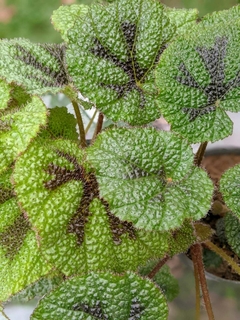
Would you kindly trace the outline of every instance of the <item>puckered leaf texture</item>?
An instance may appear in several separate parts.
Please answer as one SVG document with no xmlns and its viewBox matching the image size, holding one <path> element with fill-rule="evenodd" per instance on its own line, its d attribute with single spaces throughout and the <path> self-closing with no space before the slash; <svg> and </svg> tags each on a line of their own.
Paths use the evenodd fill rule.
<svg viewBox="0 0 240 320">
<path fill-rule="evenodd" d="M 67 319 L 71 320 L 92 319 L 124 320 L 129 319 L 154 320 L 158 319 L 167 320 L 168 314 L 168 310 L 165 298 L 160 290 L 148 279 L 143 279 L 133 273 L 128 272 L 124 275 L 100 274 L 91 273 L 85 276 L 78 276 L 66 281 L 55 290 L 44 298 L 39 304 L 32 315 L 30 320 L 40 320 Z"/>
<path fill-rule="evenodd" d="M 192 150 L 185 140 L 169 132 L 157 131 L 153 128 L 137 129 L 120 129 L 107 130 L 98 136 L 93 146 L 88 149 L 88 159 L 96 171 L 97 180 L 99 184 L 100 194 L 109 204 L 110 211 L 121 219 L 130 221 L 138 228 L 143 228 L 147 230 L 169 230 L 180 227 L 185 219 L 197 220 L 206 215 L 209 209 L 213 190 L 213 186 L 205 171 L 199 168 L 193 167 L 193 155 Z"/>
<path fill-rule="evenodd" d="M 40 131 L 40 127 L 46 125 L 47 115 L 47 110 L 42 100 L 36 96 L 30 97 L 22 88 L 10 85 L 5 87 L 5 107 L 0 113 L 0 173 L 4 170 L 15 160 L 17 156 L 27 148 L 32 139 L 36 137 L 37 133 Z"/>
<path fill-rule="evenodd" d="M 31 145 L 25 153 L 16 161 L 14 176 L 15 188 L 18 198 L 37 232 L 41 251 L 48 260 L 64 273 L 68 275 L 78 272 L 86 272 L 90 270 L 111 270 L 119 272 L 126 270 L 135 270 L 141 264 L 154 257 L 161 257 L 168 251 L 169 234 L 162 232 L 151 232 L 136 229 L 131 222 L 121 220 L 112 213 L 108 203 L 99 193 L 99 188 L 94 172 L 84 160 L 86 156 L 83 151 L 73 142 L 60 140 L 55 142 L 46 141 L 45 145 L 37 142 Z"/>
<path fill-rule="evenodd" d="M 158 91 L 155 85 L 153 70 L 168 42 L 174 34 L 176 27 L 171 23 L 159 1 L 153 0 L 120 0 L 106 6 L 98 5 L 92 5 L 86 15 L 75 20 L 74 26 L 68 31 L 68 48 L 66 52 L 66 60 L 69 73 L 74 83 L 81 93 L 95 103 L 97 107 L 110 119 L 114 121 L 122 120 L 134 125 L 148 123 L 160 116 L 157 98 Z"/>
<path fill-rule="evenodd" d="M 229 209 L 239 218 L 240 218 L 240 164 L 239 164 L 227 170 L 222 176 L 220 182 L 220 190 L 223 196 L 225 202 Z"/>
<path fill-rule="evenodd" d="M 188 34 L 180 37 L 167 48 L 162 55 L 159 64 L 156 69 L 156 83 L 160 89 L 161 111 L 164 117 L 170 122 L 172 130 L 177 132 L 192 142 L 216 141 L 222 139 L 231 134 L 232 130 L 232 122 L 226 112 L 227 111 L 237 112 L 240 110 L 239 97 L 240 83 L 239 70 L 240 29 L 240 25 L 238 21 L 233 19 L 233 21 L 220 24 L 216 14 L 216 23 L 211 22 L 208 26 L 205 23 L 199 24 Z"/>
<path fill-rule="evenodd" d="M 228 213 L 224 218 L 225 228 L 225 232 L 227 240 L 233 251 L 239 256 L 240 256 L 240 220 L 234 214 L 230 213 Z"/>
<path fill-rule="evenodd" d="M 13 82 L 24 87 L 28 93 L 41 95 L 49 91 L 56 93 L 62 90 L 68 83 L 66 71 L 64 65 L 65 45 L 59 44 L 35 44 L 26 39 L 14 39 L 8 40 L 4 39 L 0 41 L 0 78 L 4 79 L 9 83 Z"/>
<path fill-rule="evenodd" d="M 0 301 L 5 301 L 28 285 L 34 282 L 50 271 L 51 267 L 47 264 L 40 254 L 38 248 L 35 234 L 32 230 L 29 222 L 19 208 L 10 183 L 11 170 L 7 170 L 4 174 L 0 175 L 0 247 L 0 297 Z"/>
</svg>

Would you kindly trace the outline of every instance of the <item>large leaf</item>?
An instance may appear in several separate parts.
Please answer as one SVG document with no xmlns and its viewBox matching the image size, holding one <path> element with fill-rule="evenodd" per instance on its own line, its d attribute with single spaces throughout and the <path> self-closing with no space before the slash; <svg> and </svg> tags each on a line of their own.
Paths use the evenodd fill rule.
<svg viewBox="0 0 240 320">
<path fill-rule="evenodd" d="M 80 18 L 83 18 L 86 14 L 88 12 L 89 6 L 81 4 L 79 5 L 74 4 L 69 6 L 63 5 L 65 6 L 61 6 L 56 10 L 54 11 L 52 16 L 51 18 L 53 25 L 56 30 L 60 32 L 62 37 L 65 42 L 68 42 L 68 35 L 67 35 L 69 30 L 74 27 L 75 21 Z"/>
<path fill-rule="evenodd" d="M 98 319 L 121 320 L 130 319 L 153 320 L 159 319 L 166 320 L 168 316 L 168 310 L 165 298 L 159 289 L 148 279 L 143 279 L 132 273 L 128 273 L 120 276 L 109 274 L 96 274 L 92 273 L 85 276 L 72 278 L 61 285 L 54 291 L 45 297 L 40 303 L 31 316 L 31 320 L 58 319 L 80 320 L 81 319 Z"/>
<path fill-rule="evenodd" d="M 152 257 L 162 257 L 168 249 L 169 234 L 158 232 L 147 232 L 143 230 L 136 230 L 130 222 L 122 221 L 113 215 L 106 200 L 100 197 L 96 178 L 92 171 L 88 169 L 88 164 L 83 162 L 85 156 L 82 150 L 75 144 L 68 141 L 56 141 L 54 142 L 47 142 L 45 146 L 38 143 L 32 144 L 27 151 L 16 162 L 14 177 L 15 183 L 15 190 L 22 205 L 35 229 L 38 233 L 41 251 L 51 263 L 55 264 L 58 268 L 68 275 L 78 272 L 86 272 L 90 270 L 111 270 L 121 272 L 125 270 L 136 270 L 139 264 L 143 264 Z"/>
<path fill-rule="evenodd" d="M 123 220 L 131 221 L 138 228 L 143 228 L 147 230 L 170 230 L 181 226 L 186 218 L 197 220 L 206 215 L 210 206 L 213 189 L 212 183 L 203 170 L 192 166 L 193 160 L 193 154 L 189 145 L 182 139 L 169 132 L 157 131 L 152 128 L 140 129 L 128 129 L 120 128 L 106 131 L 99 135 L 94 144 L 88 151 L 88 159 L 96 170 L 96 174 L 99 185 L 100 195 L 108 202 L 111 212 Z"/>
<path fill-rule="evenodd" d="M 40 98 L 34 96 L 32 97 L 28 96 L 21 88 L 17 87 L 12 88 L 9 86 L 6 91 L 6 94 L 10 92 L 11 99 L 9 99 L 7 106 L 0 114 L 0 172 L 4 170 L 15 160 L 18 155 L 26 149 L 31 141 L 37 134 L 40 130 L 40 127 L 46 125 L 47 115 L 46 107 Z"/>
<path fill-rule="evenodd" d="M 180 37 L 165 50 L 156 69 L 156 82 L 160 90 L 161 110 L 165 118 L 170 122 L 172 130 L 177 132 L 186 137 L 192 142 L 215 141 L 223 138 L 231 134 L 232 130 L 232 122 L 225 111 L 239 112 L 240 108 L 239 98 L 240 86 L 239 68 L 240 60 L 238 53 L 240 49 L 240 40 L 239 23 L 233 21 L 231 24 L 223 24 L 213 23 L 207 27 L 203 24 L 199 24 L 190 34 Z"/>
<path fill-rule="evenodd" d="M 229 209 L 233 211 L 239 219 L 240 217 L 240 164 L 237 165 L 227 170 L 222 176 L 220 182 L 220 190 L 223 196 L 225 202 Z"/>
<path fill-rule="evenodd" d="M 19 208 L 10 183 L 10 179 L 11 171 L 8 170 L 0 176 L 0 259 L 0 301 L 6 301 L 11 295 L 15 294 L 50 271 L 50 266 L 45 263 L 39 252 L 34 232 L 31 229 L 29 222 Z"/>
<path fill-rule="evenodd" d="M 208 26 L 214 24 L 219 23 L 223 23 L 225 24 L 230 22 L 231 23 L 235 20 L 239 20 L 240 10 L 240 6 L 238 5 L 237 5 L 230 8 L 227 10 L 225 10 L 214 12 L 210 14 L 205 15 L 201 20 L 200 25 Z"/>
<path fill-rule="evenodd" d="M 41 95 L 49 91 L 53 93 L 61 91 L 68 82 L 64 64 L 65 46 L 56 44 L 38 44 L 32 43 L 28 40 L 24 39 L 15 39 L 7 40 L 0 40 L 0 77 L 4 79 L 9 83 L 13 82 L 24 87 L 28 93 Z"/>
<path fill-rule="evenodd" d="M 85 18 L 76 19 L 73 27 L 68 34 L 69 44 L 66 53 L 66 59 L 69 73 L 74 83 L 81 93 L 95 103 L 100 110 L 109 118 L 114 121 L 123 120 L 131 124 L 144 124 L 156 119 L 160 116 L 157 100 L 157 91 L 154 79 L 153 70 L 168 42 L 174 34 L 175 26 L 171 25 L 162 5 L 156 0 L 120 0 L 107 6 L 97 5 L 91 6 Z"/>
</svg>

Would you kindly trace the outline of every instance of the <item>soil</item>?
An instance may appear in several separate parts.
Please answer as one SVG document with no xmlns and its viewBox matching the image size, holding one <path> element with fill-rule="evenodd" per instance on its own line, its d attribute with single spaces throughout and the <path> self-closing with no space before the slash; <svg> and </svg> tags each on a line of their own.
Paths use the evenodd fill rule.
<svg viewBox="0 0 240 320">
<path fill-rule="evenodd" d="M 240 163 L 240 149 L 221 149 L 217 150 L 211 150 L 211 153 L 207 153 L 202 163 L 202 167 L 205 168 L 217 188 L 218 187 L 220 178 L 224 171 L 233 166 Z M 224 260 L 218 268 L 206 268 L 206 271 L 216 276 L 224 279 L 236 281 L 240 281 L 240 275 L 236 274 Z M 225 251 L 226 254 L 231 257 L 238 264 L 240 264 L 240 259 L 231 249 L 227 242 L 224 242 L 218 238 L 215 233 L 212 237 L 211 241 L 216 245 Z M 216 225 L 217 221 L 223 217 L 227 210 L 220 210 L 219 214 L 212 208 L 207 215 L 202 221 L 210 225 L 211 225 L 212 229 L 216 230 Z M 225 205 L 221 194 L 217 190 L 214 195 L 214 199 L 220 206 L 220 207 Z"/>
</svg>

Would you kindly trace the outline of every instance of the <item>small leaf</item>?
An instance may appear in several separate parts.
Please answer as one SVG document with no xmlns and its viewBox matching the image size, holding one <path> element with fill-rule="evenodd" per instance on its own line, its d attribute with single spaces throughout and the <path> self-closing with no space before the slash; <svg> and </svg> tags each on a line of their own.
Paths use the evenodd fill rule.
<svg viewBox="0 0 240 320">
<path fill-rule="evenodd" d="M 40 126 L 45 125 L 47 117 L 46 107 L 41 99 L 35 96 L 31 98 L 24 93 L 21 89 L 16 89 L 13 95 L 8 108 L 5 108 L 1 114 L 0 112 L 0 173 L 4 170 L 15 160 L 18 155 L 26 149 L 31 141 L 37 134 L 40 130 Z M 26 102 L 25 104 L 21 104 L 22 102 Z"/>
<path fill-rule="evenodd" d="M 25 88 L 28 93 L 41 95 L 49 91 L 56 93 L 61 91 L 68 82 L 67 76 L 64 65 L 65 46 L 57 44 L 38 44 L 32 43 L 28 40 L 24 39 L 17 39 L 5 40 L 0 40 L 0 76 L 9 83 L 13 82 Z"/>
<path fill-rule="evenodd" d="M 76 19 L 73 28 L 69 30 L 68 36 L 69 42 L 66 54 L 66 59 L 69 73 L 75 85 L 83 95 L 87 97 L 110 119 L 114 121 L 122 120 L 134 125 L 146 124 L 160 116 L 157 98 L 158 91 L 156 87 L 153 71 L 157 62 L 167 43 L 172 37 L 175 31 L 175 26 L 171 24 L 164 12 L 163 6 L 156 0 L 120 0 L 107 6 L 97 5 L 91 6 L 85 17 Z"/>
<path fill-rule="evenodd" d="M 237 165 L 227 170 L 222 176 L 220 182 L 220 190 L 223 196 L 225 202 L 229 209 L 232 210 L 235 215 L 239 218 L 240 218 L 240 164 Z"/>
<path fill-rule="evenodd" d="M 148 279 L 143 279 L 133 273 L 129 273 L 120 276 L 109 274 L 96 274 L 92 273 L 88 275 L 75 277 L 61 284 L 58 288 L 41 300 L 31 317 L 31 320 L 43 319 L 62 319 L 64 318 L 72 320 L 87 319 L 140 319 L 157 320 L 155 319 L 167 320 L 168 314 L 168 308 L 164 297 L 160 290 Z"/>
<path fill-rule="evenodd" d="M 196 236 L 194 232 L 195 231 L 191 222 L 187 220 L 185 220 L 182 226 L 172 232 L 172 237 L 170 238 L 169 249 L 169 255 L 172 257 L 177 254 L 187 252 L 187 251 L 191 245 L 195 243 L 197 240 Z"/>
<path fill-rule="evenodd" d="M 85 16 L 89 9 L 89 6 L 81 4 L 79 5 L 74 4 L 69 6 L 63 5 L 65 6 L 60 6 L 57 10 L 53 11 L 53 14 L 51 18 L 52 22 L 53 25 L 56 30 L 60 32 L 62 37 L 65 42 L 68 42 L 68 32 L 72 27 L 73 29 L 76 20 L 80 18 L 81 20 Z"/>
<path fill-rule="evenodd" d="M 173 277 L 173 276 L 170 271 L 170 268 L 166 265 L 164 265 L 158 272 L 154 277 L 152 280 L 154 282 L 161 288 L 168 301 L 172 301 L 174 298 L 178 296 L 179 292 L 179 287 L 177 279 Z M 157 265 L 158 261 L 153 260 L 155 261 L 150 261 L 144 266 L 139 269 L 139 273 L 143 276 L 147 276 L 154 268 Z"/>
<path fill-rule="evenodd" d="M 171 129 L 179 133 L 190 141 L 195 142 L 214 141 L 222 139 L 231 134 L 232 130 L 232 122 L 225 111 L 240 112 L 240 105 L 238 97 L 240 88 L 239 65 L 239 57 L 240 41 L 239 24 L 235 22 L 228 25 L 214 24 L 207 27 L 200 24 L 187 35 L 180 37 L 165 50 L 156 69 L 156 83 L 161 90 L 160 94 L 161 108 L 163 115 L 171 125 Z"/>
<path fill-rule="evenodd" d="M 205 15 L 201 20 L 200 25 L 208 26 L 214 24 L 219 23 L 223 23 L 225 24 L 230 22 L 231 23 L 235 20 L 239 20 L 240 8 L 240 6 L 238 5 L 237 5 L 230 8 L 227 10 L 225 10 L 214 12 L 210 14 Z"/>
<path fill-rule="evenodd" d="M 105 131 L 98 136 L 93 146 L 88 149 L 88 159 L 95 169 L 101 196 L 108 202 L 111 212 L 122 220 L 130 221 L 138 228 L 163 231 L 171 230 L 181 226 L 186 218 L 197 220 L 206 215 L 210 207 L 213 189 L 212 183 L 203 170 L 192 166 L 193 160 L 192 148 L 185 141 L 169 132 L 157 131 L 152 128 L 138 129 L 129 129 L 119 128 Z"/>
<path fill-rule="evenodd" d="M 25 153 L 16 162 L 14 175 L 15 185 L 15 190 L 22 205 L 39 236 L 41 251 L 50 262 L 67 275 L 86 272 L 90 270 L 112 270 L 116 272 L 121 272 L 127 270 L 135 270 L 139 265 L 144 263 L 151 258 L 161 258 L 168 249 L 169 234 L 161 232 L 149 232 L 135 229 L 130 222 L 121 220 L 113 215 L 106 200 L 99 196 L 98 184 L 93 171 L 84 160 L 85 156 L 84 152 L 74 142 L 60 141 L 48 141 L 45 146 L 37 142 L 31 145 Z"/>
<path fill-rule="evenodd" d="M 227 240 L 233 251 L 239 256 L 240 256 L 240 220 L 234 214 L 230 213 L 229 213 L 224 217 L 225 227 L 225 232 Z"/>
<path fill-rule="evenodd" d="M 0 223 L 0 280 L 0 301 L 5 301 L 10 298 L 11 295 L 15 294 L 21 290 L 26 286 L 37 280 L 46 273 L 50 271 L 50 266 L 47 265 L 40 255 L 34 233 L 31 229 L 30 224 L 18 207 L 16 199 L 11 188 L 10 179 L 11 170 L 9 170 L 0 176 L 0 214 L 1 218 Z"/>
<path fill-rule="evenodd" d="M 63 138 L 71 140 L 78 140 L 78 134 L 76 130 L 76 128 L 77 122 L 73 114 L 68 113 L 68 109 L 65 107 L 56 107 L 48 110 L 49 112 L 48 123 L 47 128 L 43 130 L 39 136 L 39 137 L 47 139 L 48 138 L 56 139 L 57 138 Z"/>
</svg>

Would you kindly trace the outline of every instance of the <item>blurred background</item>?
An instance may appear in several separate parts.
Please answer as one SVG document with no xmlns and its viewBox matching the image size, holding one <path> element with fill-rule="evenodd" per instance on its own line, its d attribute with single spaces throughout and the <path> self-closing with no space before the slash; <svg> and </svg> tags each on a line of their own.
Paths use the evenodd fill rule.
<svg viewBox="0 0 240 320">
<path fill-rule="evenodd" d="M 20 37 L 27 38 L 35 42 L 61 42 L 60 36 L 53 28 L 50 21 L 50 17 L 53 11 L 63 4 L 72 4 L 74 3 L 91 4 L 93 0 L 36 0 L 0 0 L 0 38 L 9 38 Z M 170 303 L 170 313 L 169 320 L 191 320 L 195 318 L 195 292 L 193 272 L 191 264 L 185 256 L 181 255 L 168 262 L 175 277 L 179 280 L 180 290 L 179 296 Z M 240 285 L 221 280 L 217 281 L 208 280 L 211 298 L 216 319 L 221 320 L 240 320 Z M 183 8 L 197 8 L 202 16 L 210 12 L 227 9 L 237 4 L 239 0 L 162 0 L 163 3 L 170 7 Z M 36 305 L 37 301 L 32 301 L 23 306 L 15 303 L 9 304 L 6 309 L 6 313 L 11 320 L 28 320 L 34 306 Z M 229 114 L 235 124 L 234 132 L 232 136 L 224 140 L 218 142 L 209 147 L 235 146 L 240 148 L 240 114 Z M 202 305 L 202 315 L 201 320 L 207 320 L 208 318 Z M 168 126 L 162 118 L 160 125 L 163 129 L 167 130 Z"/>
</svg>

